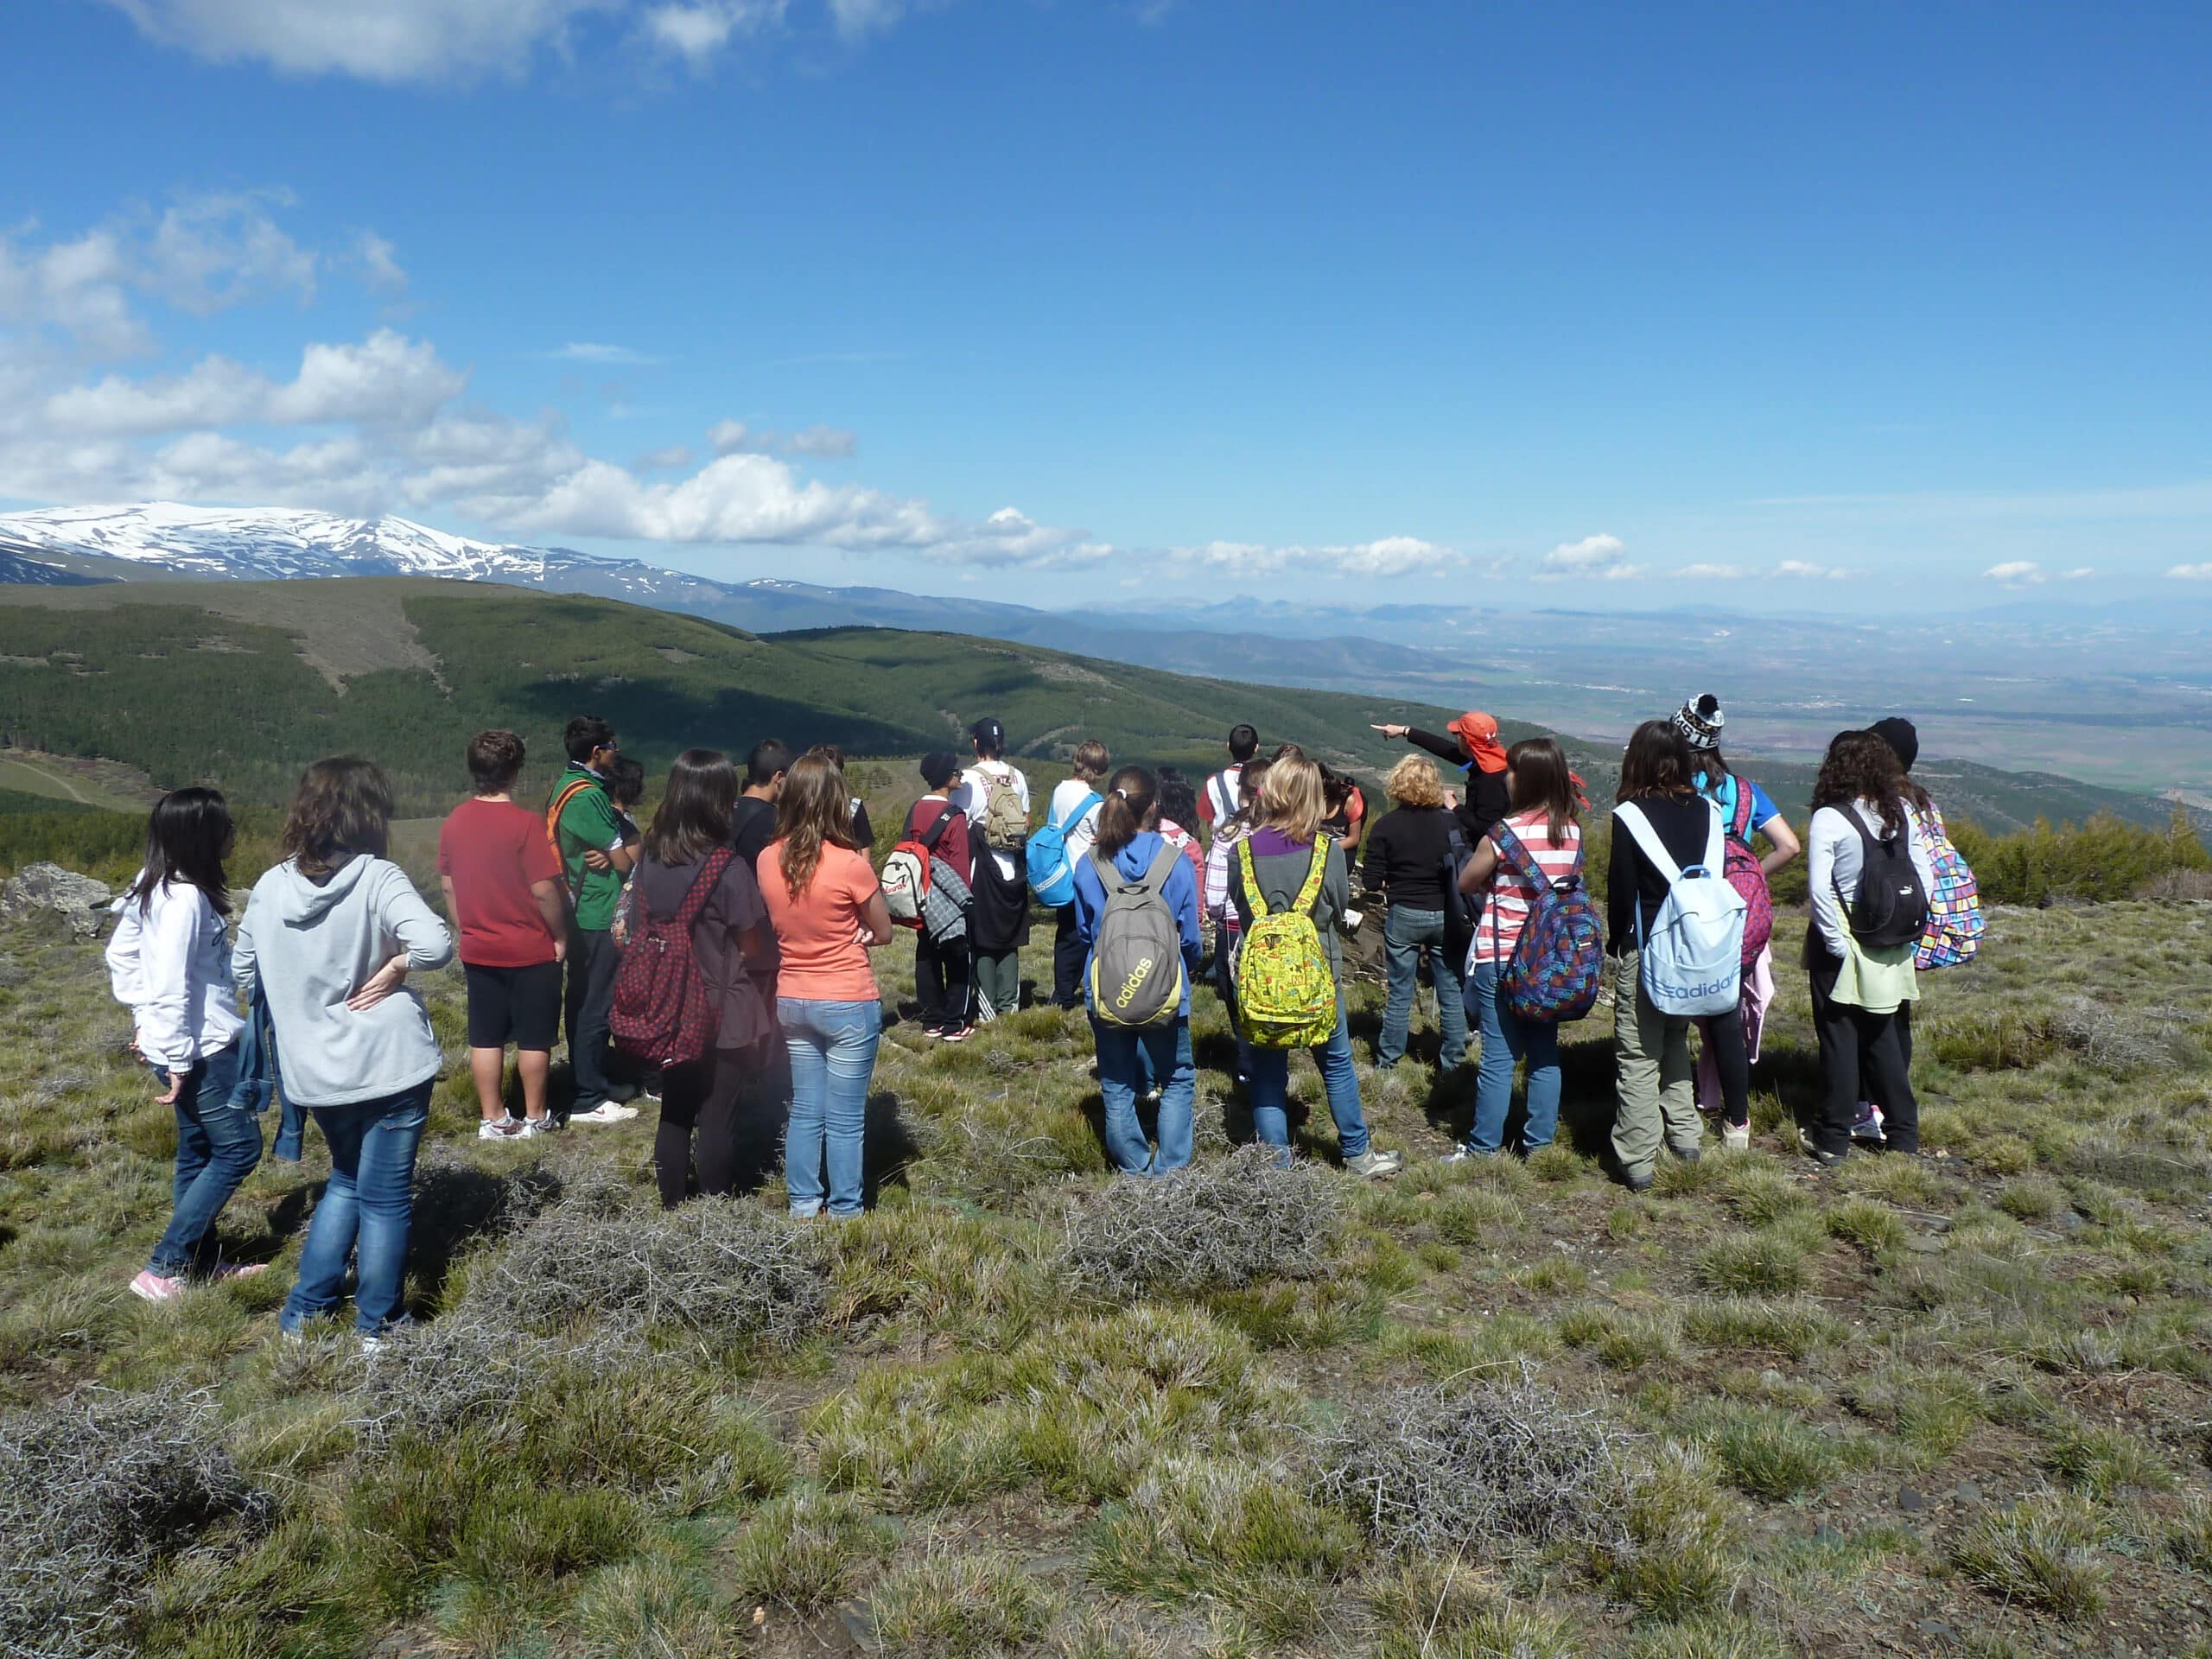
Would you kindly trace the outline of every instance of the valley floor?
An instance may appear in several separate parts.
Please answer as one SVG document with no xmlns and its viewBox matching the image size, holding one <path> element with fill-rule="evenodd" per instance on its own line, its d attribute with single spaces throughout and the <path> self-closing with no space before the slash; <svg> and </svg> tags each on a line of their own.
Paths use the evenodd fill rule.
<svg viewBox="0 0 2212 1659">
<path fill-rule="evenodd" d="M 2212 1654 L 2212 905 L 1996 912 L 1981 962 L 1929 982 L 1917 1029 L 1927 1161 L 1859 1157 L 1822 1175 L 1790 1149 L 1817 1070 L 1802 976 L 1789 970 L 1756 1082 L 1754 1152 L 1666 1166 L 1652 1194 L 1631 1198 L 1599 1173 L 1611 1074 L 1607 1010 L 1572 1031 L 1562 1143 L 1523 1164 L 1440 1165 L 1471 1107 L 1472 1071 L 1366 1070 L 1379 993 L 1364 987 L 1355 1028 L 1370 1122 L 1410 1162 L 1396 1182 L 1362 1188 L 1339 1172 L 1315 1074 L 1295 1061 L 1308 1173 L 1286 1182 L 1231 1159 L 1242 1118 L 1218 1005 L 1198 995 L 1201 1173 L 1181 1199 L 1108 1178 L 1086 1028 L 1049 1008 L 1023 1012 L 950 1049 L 900 1024 L 887 1033 L 871 1113 L 878 1208 L 854 1224 L 792 1230 L 774 1185 L 740 1205 L 651 1208 L 652 1118 L 519 1146 L 480 1145 L 464 1068 L 440 1084 L 423 1160 L 410 1291 L 426 1329 L 370 1362 L 339 1332 L 287 1345 L 275 1331 L 320 1170 L 265 1160 L 227 1212 L 226 1245 L 269 1272 L 149 1306 L 124 1288 L 166 1217 L 172 1128 L 127 1058 L 96 949 L 27 927 L 0 936 L 0 1650 L 256 1655 L 1341 1654 L 1740 1659 L 1780 1655 Z M 219 1465 L 188 1527 L 173 1491 L 121 1545 L 60 1530 L 143 1443 Z M 424 986 L 449 1055 L 462 1044 L 458 974 Z M 1522 1450 L 1473 1450 L 1447 1432 L 1471 1392 L 1475 1418 Z M 80 1610 L 81 1632 L 25 1630 L 37 1592 Z M 904 941 L 881 957 L 891 1002 L 908 989 Z M 1024 965 L 1050 978 L 1048 936 Z"/>
</svg>

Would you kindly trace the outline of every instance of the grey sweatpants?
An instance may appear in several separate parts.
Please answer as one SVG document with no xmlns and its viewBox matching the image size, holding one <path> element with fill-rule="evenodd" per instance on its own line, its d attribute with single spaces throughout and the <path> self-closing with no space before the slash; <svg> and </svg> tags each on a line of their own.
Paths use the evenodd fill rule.
<svg viewBox="0 0 2212 1659">
<path fill-rule="evenodd" d="M 1689 1046 L 1690 1019 L 1669 1017 L 1653 1008 L 1641 985 L 1639 953 L 1630 950 L 1617 959 L 1614 988 L 1618 1100 L 1611 1141 L 1622 1172 L 1629 1175 L 1652 1170 L 1662 1142 L 1681 1152 L 1694 1151 L 1700 1146 L 1702 1129 L 1695 1103 L 1693 1062 Z"/>
</svg>

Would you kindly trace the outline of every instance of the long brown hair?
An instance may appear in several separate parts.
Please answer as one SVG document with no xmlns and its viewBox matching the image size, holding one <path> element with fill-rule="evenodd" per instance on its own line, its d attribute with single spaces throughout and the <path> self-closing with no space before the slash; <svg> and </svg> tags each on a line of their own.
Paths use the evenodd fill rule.
<svg viewBox="0 0 2212 1659">
<path fill-rule="evenodd" d="M 1555 849 L 1562 845 L 1567 826 L 1580 823 L 1580 808 L 1570 768 L 1558 743 L 1550 737 L 1536 737 L 1514 744 L 1507 754 L 1511 809 L 1516 814 L 1541 810 L 1546 815 L 1548 844 Z"/>
<path fill-rule="evenodd" d="M 1831 741 L 1814 785 L 1810 804 L 1813 812 L 1829 806 L 1848 810 L 1853 802 L 1863 799 L 1877 806 L 1885 834 L 1895 836 L 1904 830 L 1903 797 L 1905 775 L 1895 753 L 1882 735 L 1866 729 L 1840 732 Z"/>
<path fill-rule="evenodd" d="M 280 849 L 310 880 L 327 877 L 353 855 L 386 856 L 392 795 L 385 773 L 374 763 L 357 757 L 331 757 L 313 763 L 304 771 L 289 804 Z"/>
<path fill-rule="evenodd" d="M 1109 860 L 1128 845 L 1150 821 L 1156 822 L 1158 785 L 1154 774 L 1141 766 L 1127 766 L 1114 773 L 1099 810 L 1094 843 L 1096 849 Z"/>
<path fill-rule="evenodd" d="M 681 753 L 672 765 L 663 797 L 641 842 L 645 855 L 662 866 L 686 866 L 701 861 L 715 848 L 730 842 L 739 784 L 736 770 L 728 758 L 719 751 L 696 747 Z"/>
<path fill-rule="evenodd" d="M 1669 720 L 1647 721 L 1635 729 L 1624 754 L 1617 803 L 1653 796 L 1687 798 L 1694 793 L 1692 781 L 1696 769 L 1684 738 Z"/>
<path fill-rule="evenodd" d="M 841 770 L 823 757 L 810 753 L 791 764 L 778 805 L 778 830 L 781 865 L 789 896 L 795 903 L 805 893 L 818 867 L 824 843 L 858 850 L 853 833 L 850 801 Z"/>
</svg>

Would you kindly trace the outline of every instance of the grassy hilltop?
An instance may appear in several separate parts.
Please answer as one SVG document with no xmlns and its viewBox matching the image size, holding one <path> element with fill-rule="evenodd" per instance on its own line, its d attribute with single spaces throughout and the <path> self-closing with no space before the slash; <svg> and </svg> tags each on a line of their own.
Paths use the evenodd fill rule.
<svg viewBox="0 0 2212 1659">
<path fill-rule="evenodd" d="M 226 1248 L 271 1270 L 158 1307 L 124 1289 L 167 1214 L 171 1128 L 122 1047 L 96 949 L 21 926 L 0 933 L 0 1648 L 245 1659 L 380 1654 L 776 1659 L 840 1652 L 1115 1659 L 1327 1655 L 1480 1659 L 2212 1654 L 2212 1287 L 2211 906 L 2130 906 L 1996 914 L 1982 962 L 1930 982 L 1918 1043 L 1929 1162 L 1859 1158 L 1822 1177 L 1789 1148 L 1818 1071 L 1801 975 L 1788 971 L 1755 1086 L 1753 1153 L 1663 1166 L 1652 1195 L 1629 1197 L 1598 1171 L 1611 1061 L 1605 1014 L 1569 1031 L 1563 1144 L 1530 1161 L 1451 1169 L 1433 1160 L 1465 1125 L 1472 1074 L 1362 1073 L 1377 1137 L 1414 1158 L 1397 1183 L 1363 1188 L 1338 1172 L 1317 1079 L 1299 1062 L 1304 1166 L 1274 1176 L 1227 1150 L 1248 1128 L 1217 1003 L 1198 998 L 1199 1167 L 1160 1186 L 1109 1177 L 1084 1027 L 1047 1009 L 1000 1021 L 957 1050 L 892 1028 L 871 1099 L 872 1214 L 838 1226 L 787 1224 L 778 1192 L 659 1216 L 646 1174 L 652 1121 L 517 1147 L 479 1144 L 465 1066 L 439 1084 L 424 1160 L 409 1293 L 422 1332 L 372 1362 L 334 1330 L 289 1346 L 274 1328 L 322 1166 L 264 1163 L 224 1218 Z M 463 1043 L 457 974 L 423 983 L 449 1056 Z M 1363 988 L 1353 1024 L 1363 1057 L 1378 1012 Z M 898 949 L 880 958 L 892 1002 L 909 992 Z"/>
<path fill-rule="evenodd" d="M 1392 720 L 1440 730 L 1458 708 L 1410 703 L 1396 694 L 1359 695 L 1205 679 L 963 635 L 852 629 L 753 636 L 718 623 L 610 601 L 454 582 L 393 578 L 229 583 L 124 583 L 76 588 L 0 587 L 0 747 L 108 759 L 166 785 L 212 781 L 249 804 L 280 803 L 304 760 L 343 749 L 369 754 L 391 772 L 407 814 L 442 812 L 462 785 L 460 753 L 468 733 L 491 724 L 520 730 L 532 747 L 534 786 L 550 781 L 562 722 L 586 709 L 615 720 L 628 747 L 656 770 L 692 743 L 741 751 L 760 735 L 837 743 L 850 754 L 911 757 L 933 747 L 964 750 L 964 723 L 984 712 L 1002 719 L 1018 758 L 1044 778 L 1081 737 L 1097 736 L 1120 758 L 1205 769 L 1218 764 L 1226 728 L 1241 720 L 1371 779 L 1405 749 L 1380 741 L 1369 723 Z M 2152 798 L 2048 777 L 1930 759 L 1923 775 L 1955 817 L 1971 817 L 1993 833 L 2105 813 L 2161 828 L 2171 809 Z M 1566 739 L 1569 754 L 1599 797 L 1610 793 L 1618 744 Z M 1754 771 L 1786 810 L 1801 817 L 1813 769 L 1764 761 Z M 1508 741 L 1539 728 L 1507 720 Z M 0 788 L 25 789 L 26 779 L 0 772 Z"/>
</svg>

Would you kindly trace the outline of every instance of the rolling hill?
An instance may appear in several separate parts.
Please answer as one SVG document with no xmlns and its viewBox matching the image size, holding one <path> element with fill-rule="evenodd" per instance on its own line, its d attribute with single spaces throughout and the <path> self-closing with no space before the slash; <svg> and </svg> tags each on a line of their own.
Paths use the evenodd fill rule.
<svg viewBox="0 0 2212 1659">
<path fill-rule="evenodd" d="M 1005 722 L 1016 756 L 1046 772 L 1083 737 L 1096 735 L 1120 756 L 1198 769 L 1216 763 L 1225 729 L 1240 719 L 1371 779 L 1404 750 L 1370 730 L 1370 721 L 1404 721 L 1440 729 L 1452 710 L 1433 703 L 1196 677 L 969 635 L 852 627 L 756 636 L 715 621 L 613 601 L 418 576 L 0 587 L 0 747 L 105 758 L 142 770 L 161 784 L 213 781 L 250 804 L 276 804 L 309 758 L 346 750 L 372 754 L 391 771 L 405 812 L 441 811 L 463 783 L 459 757 L 468 734 L 487 725 L 512 726 L 530 740 L 541 782 L 550 772 L 562 723 L 582 710 L 610 717 L 651 768 L 695 743 L 741 752 L 760 736 L 837 743 L 854 755 L 912 756 L 931 747 L 960 748 L 966 721 L 988 712 Z M 1930 760 L 1923 773 L 1952 811 L 1997 831 L 2107 810 L 2137 823 L 2164 823 L 2164 803 L 2055 777 Z M 1813 777 L 1803 764 L 1762 760 L 1755 770 L 1787 810 L 1801 811 Z M 1596 797 L 1610 791 L 1616 751 L 1570 739 L 1567 747 Z M 1509 738 L 1538 729 L 1509 721 Z"/>
</svg>

